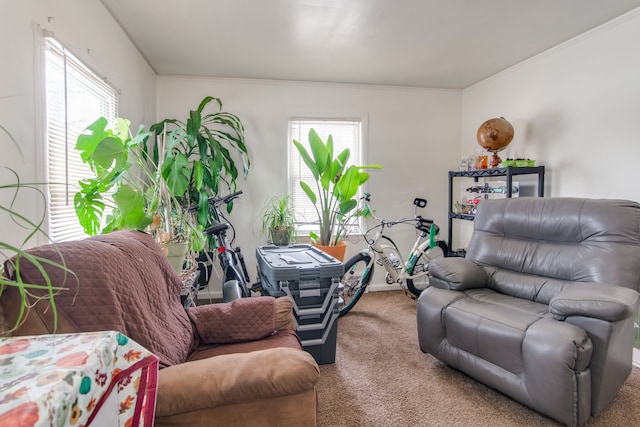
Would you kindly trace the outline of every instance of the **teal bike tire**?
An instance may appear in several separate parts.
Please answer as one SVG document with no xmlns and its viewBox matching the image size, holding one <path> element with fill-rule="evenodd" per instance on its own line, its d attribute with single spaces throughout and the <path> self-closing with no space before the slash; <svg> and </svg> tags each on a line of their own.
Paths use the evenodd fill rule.
<svg viewBox="0 0 640 427">
<path fill-rule="evenodd" d="M 344 268 L 345 273 L 341 279 L 341 289 L 339 293 L 341 304 L 339 308 L 339 317 L 348 313 L 356 304 L 366 289 L 372 278 L 374 267 L 372 263 L 370 267 L 371 257 L 366 253 L 358 253 L 352 257 L 345 263 Z"/>
</svg>

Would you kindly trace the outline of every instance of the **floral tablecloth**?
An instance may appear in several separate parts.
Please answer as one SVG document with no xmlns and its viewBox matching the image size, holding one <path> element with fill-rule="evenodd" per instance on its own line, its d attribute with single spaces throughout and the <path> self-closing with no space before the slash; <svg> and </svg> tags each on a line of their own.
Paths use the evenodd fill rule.
<svg viewBox="0 0 640 427">
<path fill-rule="evenodd" d="M 155 408 L 158 367 L 158 358 L 140 345 L 117 331 L 87 333 L 44 335 L 0 339 L 0 426 L 24 427 L 29 426 L 76 426 L 103 425 L 131 427 L 142 426 L 152 426 Z M 101 418 L 111 420 L 107 422 L 99 422 Z"/>
</svg>

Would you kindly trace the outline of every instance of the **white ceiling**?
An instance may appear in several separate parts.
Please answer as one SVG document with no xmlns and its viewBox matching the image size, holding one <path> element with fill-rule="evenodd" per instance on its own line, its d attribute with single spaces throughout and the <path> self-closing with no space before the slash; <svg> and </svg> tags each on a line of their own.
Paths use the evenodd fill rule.
<svg viewBox="0 0 640 427">
<path fill-rule="evenodd" d="M 352 83 L 459 89 L 464 88 L 640 6 L 640 0 L 160 0 L 101 0 L 158 75 L 177 75 Z"/>
</svg>

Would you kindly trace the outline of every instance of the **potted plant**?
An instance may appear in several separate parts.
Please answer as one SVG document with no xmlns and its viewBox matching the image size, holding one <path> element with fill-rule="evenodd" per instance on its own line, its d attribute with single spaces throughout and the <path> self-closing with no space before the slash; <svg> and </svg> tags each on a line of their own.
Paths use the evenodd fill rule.
<svg viewBox="0 0 640 427">
<path fill-rule="evenodd" d="M 184 209 L 194 207 L 197 225 L 204 230 L 214 219 L 208 205 L 208 199 L 217 195 L 222 187 L 231 192 L 236 190 L 236 183 L 239 173 L 236 160 L 240 161 L 243 177 L 247 176 L 250 164 L 244 138 L 244 127 L 241 121 L 236 115 L 222 110 L 222 101 L 218 98 L 207 96 L 200 103 L 196 110 L 191 110 L 185 122 L 175 119 L 165 119 L 149 128 L 157 136 L 151 148 L 153 158 L 170 193 L 176 197 Z M 205 108 L 212 102 L 218 107 L 216 112 L 205 113 Z M 232 210 L 232 204 L 228 204 L 228 209 Z"/>
<path fill-rule="evenodd" d="M 181 272 L 186 252 L 190 247 L 197 250 L 203 246 L 203 237 L 191 223 L 188 214 L 184 213 L 177 199 L 167 188 L 158 169 L 148 156 L 146 143 L 151 134 L 141 125 L 135 136 L 130 134 L 130 121 L 118 117 L 112 129 L 107 127 L 107 120 L 102 117 L 87 127 L 77 140 L 76 148 L 80 153 L 81 159 L 89 165 L 95 176 L 79 181 L 80 189 L 74 196 L 74 207 L 80 223 L 87 234 L 92 235 L 109 232 L 118 229 L 135 229 L 152 233 L 163 247 L 176 271 Z M 111 208 L 104 226 L 102 220 L 107 206 Z"/>
<path fill-rule="evenodd" d="M 262 213 L 262 233 L 267 239 L 270 242 L 277 246 L 287 246 L 295 237 L 295 218 L 289 195 L 281 197 L 275 196 L 268 201 Z"/>
<path fill-rule="evenodd" d="M 218 98 L 207 96 L 200 103 L 196 109 L 189 112 L 188 118 L 184 121 L 172 118 L 165 119 L 151 126 L 150 130 L 155 136 L 149 148 L 149 156 L 158 170 L 167 191 L 178 201 L 182 212 L 189 215 L 189 222 L 197 232 L 198 237 L 203 236 L 203 231 L 217 220 L 209 208 L 208 202 L 209 198 L 216 196 L 222 188 L 230 192 L 236 191 L 236 181 L 239 175 L 239 170 L 236 161 L 241 165 L 242 173 L 246 179 L 250 165 L 244 137 L 244 127 L 241 121 L 236 115 L 222 110 L 222 101 Z M 215 244 L 212 237 L 193 248 L 200 255 L 195 259 L 200 268 L 199 285 L 206 285 L 209 275 L 205 273 L 211 270 L 212 258 L 211 254 Z M 212 113 L 204 110 L 210 105 L 218 106 Z M 227 206 L 229 213 L 234 205 L 230 203 Z"/>
<path fill-rule="evenodd" d="M 300 185 L 314 206 L 318 217 L 319 233 L 310 232 L 311 241 L 318 245 L 326 247 L 344 245 L 343 239 L 348 231 L 350 219 L 356 216 L 360 216 L 364 213 L 356 210 L 357 204 L 356 198 L 359 187 L 369 179 L 369 173 L 362 171 L 366 169 L 381 169 L 382 165 L 374 164 L 363 166 L 347 165 L 351 152 L 347 148 L 334 157 L 333 144 L 333 139 L 330 134 L 325 143 L 313 128 L 309 130 L 309 146 L 311 153 L 299 142 L 295 140 L 293 142 L 306 165 L 314 176 L 314 182 L 310 185 L 301 180 Z M 343 259 L 345 247 L 341 249 L 341 253 L 333 254 L 338 259 Z"/>
</svg>

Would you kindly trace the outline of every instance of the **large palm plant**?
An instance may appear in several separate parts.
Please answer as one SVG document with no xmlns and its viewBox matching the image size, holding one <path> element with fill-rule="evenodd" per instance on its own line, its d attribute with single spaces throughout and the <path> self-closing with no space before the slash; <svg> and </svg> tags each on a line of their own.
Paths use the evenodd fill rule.
<svg viewBox="0 0 640 427">
<path fill-rule="evenodd" d="M 347 165 L 351 152 L 347 148 L 334 157 L 333 146 L 333 139 L 330 134 L 325 143 L 313 128 L 309 130 L 309 146 L 311 155 L 302 143 L 295 140 L 293 142 L 305 163 L 314 177 L 314 181 L 311 185 L 301 180 L 300 186 L 313 204 L 318 215 L 319 233 L 310 232 L 311 240 L 323 246 L 330 246 L 337 245 L 345 235 L 348 230 L 348 218 L 364 214 L 356 210 L 357 202 L 356 197 L 359 187 L 369 179 L 369 174 L 362 169 L 381 169 L 382 165 L 374 164 L 363 166 Z"/>
</svg>

